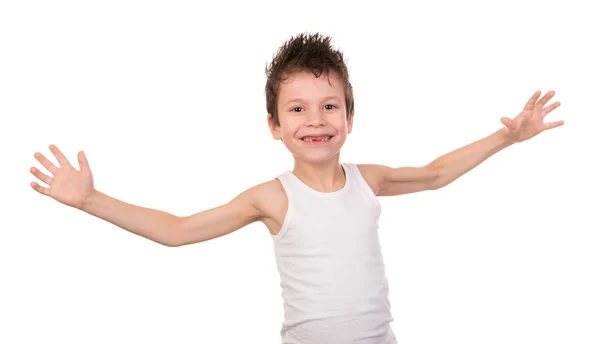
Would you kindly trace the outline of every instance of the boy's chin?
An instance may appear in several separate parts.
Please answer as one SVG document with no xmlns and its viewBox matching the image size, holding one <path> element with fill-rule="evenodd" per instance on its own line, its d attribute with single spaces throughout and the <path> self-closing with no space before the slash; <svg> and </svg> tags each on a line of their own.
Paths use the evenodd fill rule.
<svg viewBox="0 0 600 344">
<path fill-rule="evenodd" d="M 296 160 L 300 160 L 307 163 L 314 164 L 321 164 L 329 162 L 333 159 L 339 158 L 339 150 L 333 150 L 329 150 L 309 151 L 304 150 L 296 151 L 290 151 Z"/>
</svg>

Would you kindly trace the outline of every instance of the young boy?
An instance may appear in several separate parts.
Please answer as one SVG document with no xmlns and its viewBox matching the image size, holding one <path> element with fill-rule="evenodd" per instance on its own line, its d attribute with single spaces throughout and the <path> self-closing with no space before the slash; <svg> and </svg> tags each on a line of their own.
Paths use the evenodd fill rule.
<svg viewBox="0 0 600 344">
<path fill-rule="evenodd" d="M 82 171 L 75 170 L 54 144 L 49 147 L 59 163 L 58 168 L 40 153 L 33 155 L 53 176 L 47 176 L 32 166 L 31 173 L 50 187 L 43 187 L 32 181 L 33 189 L 62 203 L 82 210 L 131 232 L 167 246 L 181 246 L 210 240 L 233 232 L 256 221 L 264 223 L 273 239 L 277 265 L 280 274 L 285 315 L 281 329 L 282 343 L 374 343 L 380 344 L 397 343 L 390 324 L 393 320 L 388 299 L 388 286 L 378 235 L 380 204 L 376 196 L 390 196 L 442 188 L 502 149 L 535 136 L 544 130 L 560 126 L 564 122 L 543 123 L 544 116 L 559 106 L 558 102 L 545 106 L 555 92 L 551 91 L 540 99 L 539 90 L 531 97 L 520 114 L 513 119 L 502 117 L 503 127 L 487 137 L 443 156 L 422 167 L 403 167 L 395 168 L 374 164 L 339 163 L 340 151 L 353 125 L 354 105 L 353 94 L 346 65 L 342 53 L 332 48 L 331 39 L 317 33 L 294 36 L 282 46 L 267 69 L 266 98 L 269 125 L 273 138 L 282 142 L 294 157 L 294 168 L 278 175 L 272 180 L 250 187 L 226 204 L 185 217 L 178 217 L 171 214 L 122 202 L 95 189 L 89 164 L 83 152 L 77 156 Z"/>
</svg>

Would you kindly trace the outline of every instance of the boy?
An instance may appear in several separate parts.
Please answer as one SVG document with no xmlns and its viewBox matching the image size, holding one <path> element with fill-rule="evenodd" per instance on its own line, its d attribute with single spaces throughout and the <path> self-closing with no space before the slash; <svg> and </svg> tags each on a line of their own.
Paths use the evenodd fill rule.
<svg viewBox="0 0 600 344">
<path fill-rule="evenodd" d="M 545 105 L 555 93 L 549 92 L 539 100 L 540 92 L 535 92 L 519 115 L 513 119 L 501 118 L 504 127 L 487 137 L 445 155 L 422 167 L 405 167 L 395 168 L 374 164 L 339 163 L 340 151 L 353 126 L 354 104 L 353 93 L 343 55 L 331 47 L 331 39 L 318 34 L 299 34 L 285 42 L 267 68 L 266 98 L 269 128 L 274 139 L 281 140 L 294 157 L 294 168 L 278 175 L 273 179 L 247 189 L 226 204 L 185 217 L 178 217 L 171 214 L 126 203 L 95 190 L 91 170 L 83 151 L 78 156 L 81 171 L 75 170 L 54 144 L 49 147 L 61 166 L 56 166 L 39 153 L 34 156 L 54 177 L 49 177 L 33 167 L 30 172 L 51 187 L 47 188 L 31 182 L 33 189 L 62 203 L 77 208 L 136 234 L 167 246 L 180 246 L 206 241 L 228 234 L 256 221 L 263 222 L 272 236 L 278 269 L 280 274 L 285 316 L 281 329 L 282 343 L 369 343 L 386 344 L 397 343 L 390 325 L 392 319 L 388 297 L 388 285 L 377 231 L 380 208 L 377 196 L 390 196 L 442 188 L 502 149 L 535 136 L 544 130 L 560 126 L 563 122 L 544 123 L 543 118 L 560 104 Z"/>
</svg>

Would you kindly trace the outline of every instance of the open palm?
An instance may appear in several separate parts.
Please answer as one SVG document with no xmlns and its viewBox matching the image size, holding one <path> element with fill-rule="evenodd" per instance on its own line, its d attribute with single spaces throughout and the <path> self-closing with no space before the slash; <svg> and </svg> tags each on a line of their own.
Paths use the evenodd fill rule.
<svg viewBox="0 0 600 344">
<path fill-rule="evenodd" d="M 41 194 L 48 196 L 64 204 L 81 209 L 88 198 L 94 193 L 93 177 L 87 160 L 84 153 L 80 152 L 78 156 L 81 171 L 76 170 L 56 146 L 50 145 L 50 149 L 59 163 L 60 167 L 56 166 L 39 152 L 35 153 L 34 157 L 51 173 L 52 177 L 43 173 L 33 166 L 29 171 L 41 181 L 49 186 L 49 188 L 41 186 L 35 181 L 30 184 L 32 188 Z"/>
<path fill-rule="evenodd" d="M 542 92 L 538 90 L 534 94 L 529 100 L 519 115 L 512 119 L 505 117 L 501 118 L 501 122 L 505 125 L 508 137 L 513 142 L 521 142 L 531 138 L 546 130 L 558 127 L 564 124 L 563 120 L 545 123 L 544 118 L 553 110 L 560 106 L 560 102 L 556 102 L 546 107 L 544 107 L 549 100 L 554 96 L 555 92 L 550 91 L 540 99 L 538 99 Z"/>
</svg>

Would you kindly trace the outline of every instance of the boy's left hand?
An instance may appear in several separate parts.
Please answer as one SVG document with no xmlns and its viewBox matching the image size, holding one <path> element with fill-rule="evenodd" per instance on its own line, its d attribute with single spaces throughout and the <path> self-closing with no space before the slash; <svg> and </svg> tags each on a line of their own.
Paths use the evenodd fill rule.
<svg viewBox="0 0 600 344">
<path fill-rule="evenodd" d="M 545 116 L 560 105 L 558 101 L 546 107 L 544 107 L 556 92 L 550 91 L 540 99 L 538 99 L 542 91 L 536 91 L 524 107 L 520 114 L 513 119 L 506 117 L 502 117 L 501 121 L 505 126 L 506 138 L 511 142 L 521 142 L 531 138 L 546 130 L 558 127 L 564 124 L 563 120 L 544 123 Z"/>
</svg>

